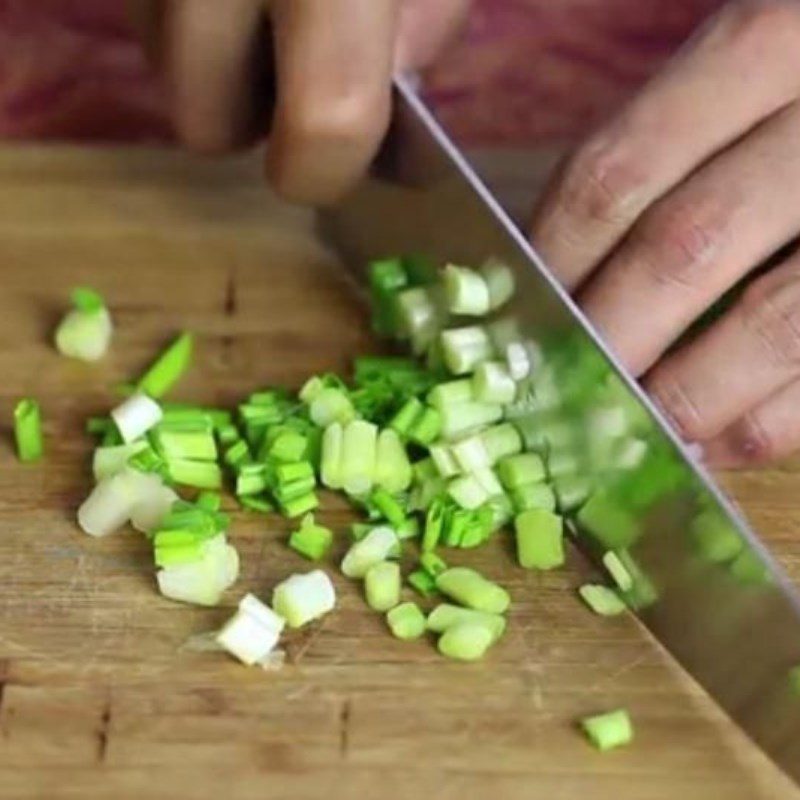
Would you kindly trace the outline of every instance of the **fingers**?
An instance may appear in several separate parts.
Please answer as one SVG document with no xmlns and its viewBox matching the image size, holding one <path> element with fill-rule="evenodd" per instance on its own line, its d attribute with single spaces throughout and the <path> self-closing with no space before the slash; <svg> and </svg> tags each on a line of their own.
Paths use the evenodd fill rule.
<svg viewBox="0 0 800 800">
<path fill-rule="evenodd" d="M 686 441 L 704 441 L 715 438 L 736 421 L 744 417 L 758 453 L 778 447 L 770 441 L 769 446 L 759 444 L 758 416 L 746 416 L 763 401 L 800 377 L 800 255 L 794 255 L 782 266 L 755 281 L 729 313 L 696 340 L 659 364 L 647 378 L 646 387 Z"/>
<path fill-rule="evenodd" d="M 277 65 L 277 105 L 267 159 L 267 175 L 283 195 L 295 201 L 321 203 L 333 200 L 345 191 L 367 167 L 378 147 L 388 125 L 390 110 L 393 50 L 397 25 L 397 0 L 275 0 L 271 10 L 274 30 Z"/>
<path fill-rule="evenodd" d="M 433 3 L 429 0 L 404 0 L 401 4 L 399 22 L 394 61 L 396 70 L 418 70 L 431 64 L 442 49 L 459 31 L 466 19 L 471 0 L 437 0 Z"/>
<path fill-rule="evenodd" d="M 800 110 L 792 105 L 763 124 L 750 135 L 727 150 L 647 211 L 641 218 L 629 236 L 580 295 L 581 305 L 617 354 L 637 376 L 645 372 L 681 333 L 721 294 L 798 233 L 797 203 L 800 198 L 800 158 L 786 155 L 796 153 L 800 135 Z"/>
<path fill-rule="evenodd" d="M 251 91 L 254 52 L 263 5 L 257 0 L 228 0 L 223 4 L 216 0 L 174 0 L 168 5 L 166 23 L 166 69 L 172 98 L 176 131 L 179 138 L 189 148 L 202 153 L 217 153 L 226 151 L 246 141 L 252 125 L 254 110 Z"/>
<path fill-rule="evenodd" d="M 733 469 L 757 466 L 787 457 L 800 448 L 800 381 L 796 381 L 780 390 L 713 439 L 703 444 L 704 460 L 713 467 Z"/>
<path fill-rule="evenodd" d="M 800 44 L 800 5 L 793 2 L 761 2 L 749 0 L 731 4 L 676 57 L 669 69 L 659 75 L 615 120 L 588 141 L 561 171 L 540 204 L 532 225 L 532 239 L 537 248 L 566 285 L 573 289 L 611 252 L 646 208 L 682 180 L 699 165 L 797 96 L 800 79 L 792 58 L 774 58 L 773 52 L 792 53 Z"/>
</svg>

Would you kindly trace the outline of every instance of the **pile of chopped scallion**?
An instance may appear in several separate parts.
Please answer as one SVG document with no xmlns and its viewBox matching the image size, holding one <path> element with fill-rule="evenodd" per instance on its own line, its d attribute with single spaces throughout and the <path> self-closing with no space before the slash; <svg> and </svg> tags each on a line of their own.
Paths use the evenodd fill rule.
<svg viewBox="0 0 800 800">
<path fill-rule="evenodd" d="M 414 640 L 431 631 L 443 656 L 462 661 L 480 660 L 504 634 L 510 598 L 506 590 L 471 568 L 453 565 L 458 549 L 479 547 L 507 526 L 513 529 L 519 564 L 526 569 L 551 570 L 564 564 L 564 527 L 558 494 L 541 453 L 533 452 L 506 410 L 517 398 L 518 386 L 537 365 L 536 343 L 502 339 L 481 318 L 505 305 L 515 291 L 512 271 L 493 261 L 478 269 L 449 265 L 440 272 L 418 258 L 393 258 L 371 263 L 370 278 L 375 333 L 406 342 L 412 357 L 356 357 L 350 380 L 329 373 L 310 377 L 296 394 L 281 387 L 255 391 L 235 411 L 171 402 L 164 399 L 192 362 L 193 338 L 189 332 L 178 337 L 137 382 L 126 399 L 106 417 L 88 419 L 86 430 L 98 440 L 93 459 L 95 487 L 78 511 L 78 523 L 87 534 L 106 537 L 130 523 L 152 543 L 157 585 L 163 596 L 187 603 L 215 606 L 239 576 L 239 554 L 226 537 L 231 518 L 221 511 L 221 491 L 228 486 L 244 509 L 298 520 L 287 545 L 314 564 L 326 561 L 334 533 L 315 519 L 320 490 L 343 492 L 364 516 L 350 531 L 352 543 L 340 567 L 346 577 L 362 582 L 368 607 L 385 616 L 388 630 L 400 640 Z M 333 610 L 335 589 L 324 569 L 287 577 L 273 592 L 270 607 L 252 595 L 244 596 L 235 615 L 217 634 L 218 644 L 246 664 L 268 663 L 286 626 L 297 628 Z M 62 354 L 91 361 L 101 357 L 111 340 L 112 320 L 101 297 L 89 289 L 79 289 L 55 339 Z M 626 608 L 620 594 L 633 580 L 619 557 L 606 565 L 618 588 L 599 585 L 582 586 L 578 595 L 599 615 L 616 615 Z M 34 399 L 25 399 L 16 408 L 15 427 L 20 459 L 33 462 L 43 454 L 40 409 Z M 625 712 L 586 721 L 585 730 L 599 748 L 626 743 L 632 735 Z M 416 566 L 404 577 L 398 561 L 403 549 L 416 553 Z M 417 595 L 416 601 L 404 598 L 403 583 Z"/>
</svg>

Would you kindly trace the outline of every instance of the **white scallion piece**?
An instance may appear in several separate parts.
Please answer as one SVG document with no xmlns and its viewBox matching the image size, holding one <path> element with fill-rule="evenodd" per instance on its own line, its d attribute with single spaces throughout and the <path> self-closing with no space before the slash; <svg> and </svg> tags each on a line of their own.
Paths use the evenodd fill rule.
<svg viewBox="0 0 800 800">
<path fill-rule="evenodd" d="M 272 599 L 272 606 L 275 612 L 284 619 L 289 627 L 297 628 L 326 614 L 334 608 L 336 598 L 334 586 L 326 573 L 321 570 L 316 570 L 309 573 L 293 575 L 275 587 Z"/>
<path fill-rule="evenodd" d="M 475 478 L 485 491 L 488 497 L 493 497 L 503 494 L 503 489 L 493 469 L 489 467 L 484 467 L 472 471 Z"/>
<path fill-rule="evenodd" d="M 387 526 L 381 526 L 373 529 L 362 539 L 351 546 L 344 558 L 341 565 L 341 570 L 346 577 L 359 579 L 364 577 L 369 568 L 389 557 L 399 545 L 399 540 L 394 530 Z"/>
<path fill-rule="evenodd" d="M 216 636 L 216 641 L 231 654 L 247 665 L 259 664 L 275 649 L 285 625 L 285 620 L 274 612 L 252 594 L 248 594 L 239 602 L 239 610 L 223 627 Z"/>
<path fill-rule="evenodd" d="M 112 476 L 124 470 L 127 466 L 128 460 L 133 456 L 147 448 L 148 444 L 143 438 L 130 443 L 117 446 L 101 447 L 96 448 L 93 455 L 93 473 L 96 482 Z"/>
<path fill-rule="evenodd" d="M 473 383 L 475 398 L 480 402 L 506 405 L 514 401 L 517 390 L 516 383 L 505 364 L 501 362 L 486 361 L 478 366 L 473 375 Z"/>
<path fill-rule="evenodd" d="M 447 367 L 453 374 L 460 375 L 470 373 L 481 363 L 491 358 L 493 354 L 493 347 L 489 336 L 484 328 L 480 326 L 471 326 L 444 331 L 441 335 L 442 350 L 445 363 Z"/>
<path fill-rule="evenodd" d="M 114 328 L 107 308 L 103 307 L 93 311 L 86 311 L 76 308 L 67 313 L 59 325 L 55 337 L 56 348 L 62 355 L 88 362 L 95 362 L 102 358 L 108 350 Z"/>
<path fill-rule="evenodd" d="M 452 480 L 449 484 L 447 490 L 449 494 L 458 505 L 463 508 L 468 510 L 472 510 L 476 509 L 489 499 L 490 495 L 485 489 L 481 482 L 473 475 L 464 475 Z"/>
<path fill-rule="evenodd" d="M 342 489 L 341 465 L 342 459 L 343 429 L 341 423 L 333 423 L 326 428 L 322 438 L 321 453 L 321 467 L 320 471 L 322 483 L 330 489 Z"/>
<path fill-rule="evenodd" d="M 505 358 L 509 373 L 513 380 L 520 381 L 528 377 L 531 371 L 531 363 L 528 354 L 524 345 L 519 342 L 510 342 L 505 349 Z"/>
<path fill-rule="evenodd" d="M 130 472 L 126 470 L 118 474 L 100 481 L 78 510 L 78 523 L 84 532 L 95 537 L 102 537 L 116 532 L 130 520 L 136 498 Z"/>
<path fill-rule="evenodd" d="M 348 424 L 343 433 L 341 468 L 341 480 L 344 491 L 352 495 L 363 495 L 370 491 L 374 481 L 378 431 L 377 426 L 363 420 L 354 420 Z"/>
<path fill-rule="evenodd" d="M 180 498 L 174 490 L 164 484 L 159 476 L 152 474 L 134 473 L 133 482 L 135 498 L 131 514 L 131 524 L 138 532 L 149 533 L 157 529 L 174 504 Z"/>
<path fill-rule="evenodd" d="M 203 558 L 194 562 L 172 566 L 160 570 L 157 574 L 158 588 L 164 596 L 177 601 L 206 606 L 215 606 L 220 602 L 223 592 L 236 581 L 239 571 L 239 557 L 234 547 L 227 543 L 222 533 L 207 542 Z"/>
<path fill-rule="evenodd" d="M 451 441 L 466 434 L 498 421 L 503 417 L 503 407 L 498 404 L 481 403 L 476 401 L 453 406 L 448 406 L 441 411 L 442 423 L 442 434 L 444 439 Z"/>
<path fill-rule="evenodd" d="M 160 405 L 145 394 L 140 393 L 132 396 L 125 401 L 111 412 L 111 416 L 117 426 L 123 440 L 127 444 L 136 440 L 160 422 L 163 416 L 163 412 Z"/>
<path fill-rule="evenodd" d="M 490 457 L 488 452 L 480 435 L 473 435 L 454 443 L 450 447 L 450 451 L 457 462 L 461 472 L 472 472 L 478 469 L 487 467 L 491 465 Z"/>
<path fill-rule="evenodd" d="M 440 476 L 445 478 L 454 476 L 460 473 L 460 469 L 458 463 L 449 446 L 442 444 L 437 445 L 432 445 L 429 449 L 430 455 Z"/>
<path fill-rule="evenodd" d="M 375 464 L 375 483 L 393 494 L 406 491 L 410 485 L 413 477 L 412 468 L 405 448 L 399 436 L 394 430 L 388 428 L 381 431 L 378 437 Z"/>
<path fill-rule="evenodd" d="M 448 310 L 454 314 L 477 316 L 484 316 L 490 310 L 490 298 L 489 289 L 486 282 L 481 274 L 474 270 L 449 263 L 445 268 L 443 278 Z"/>
<path fill-rule="evenodd" d="M 497 259 L 489 258 L 481 268 L 481 273 L 488 289 L 490 310 L 495 310 L 510 300 L 515 290 L 515 278 L 512 270 Z"/>
</svg>

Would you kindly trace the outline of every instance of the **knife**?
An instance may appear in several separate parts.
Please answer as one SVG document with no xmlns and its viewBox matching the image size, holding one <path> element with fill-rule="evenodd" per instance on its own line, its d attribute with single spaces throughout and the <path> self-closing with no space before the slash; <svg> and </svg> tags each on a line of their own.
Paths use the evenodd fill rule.
<svg viewBox="0 0 800 800">
<path fill-rule="evenodd" d="M 607 347 L 528 242 L 467 163 L 405 78 L 395 79 L 395 119 L 371 174 L 336 206 L 319 213 L 318 224 L 323 237 L 359 271 L 371 260 L 397 254 L 422 254 L 432 262 L 478 265 L 493 261 L 511 269 L 516 287 L 513 300 L 486 325 L 499 355 L 524 352 L 529 371 L 520 386 L 519 399 L 507 410 L 529 447 L 543 454 L 574 540 L 598 566 L 617 579 L 621 595 L 651 633 L 727 713 L 796 783 L 800 783 L 800 669 L 800 596 L 742 516 Z"/>
</svg>

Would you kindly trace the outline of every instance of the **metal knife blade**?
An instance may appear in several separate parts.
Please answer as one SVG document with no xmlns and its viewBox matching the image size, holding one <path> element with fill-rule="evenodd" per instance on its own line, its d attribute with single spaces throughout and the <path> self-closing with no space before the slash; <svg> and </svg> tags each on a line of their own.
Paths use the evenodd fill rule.
<svg viewBox="0 0 800 800">
<path fill-rule="evenodd" d="M 655 637 L 710 695 L 795 782 L 800 782 L 800 677 L 791 670 L 800 664 L 800 596 L 743 518 L 693 457 L 636 383 L 610 353 L 581 312 L 553 278 L 542 261 L 472 170 L 409 84 L 397 78 L 395 122 L 371 176 L 338 205 L 319 214 L 320 230 L 351 265 L 399 253 L 422 253 L 439 263 L 480 265 L 492 259 L 511 268 L 517 285 L 514 298 L 490 327 L 500 356 L 510 342 L 538 361 L 510 412 L 529 446 L 544 453 L 562 505 L 569 510 L 576 542 L 599 563 L 609 548 L 619 556 L 626 599 Z"/>
</svg>

